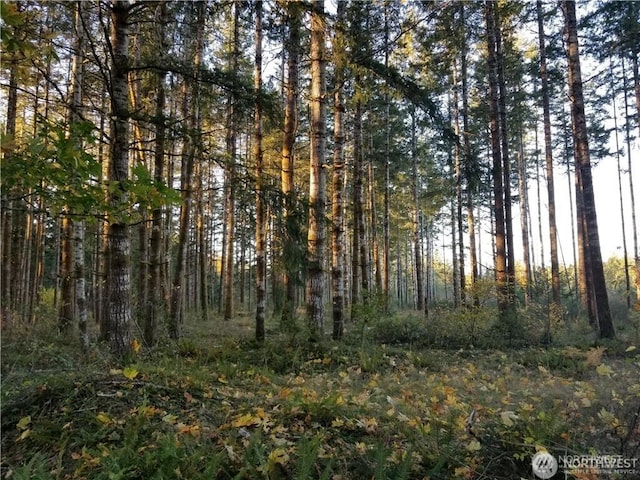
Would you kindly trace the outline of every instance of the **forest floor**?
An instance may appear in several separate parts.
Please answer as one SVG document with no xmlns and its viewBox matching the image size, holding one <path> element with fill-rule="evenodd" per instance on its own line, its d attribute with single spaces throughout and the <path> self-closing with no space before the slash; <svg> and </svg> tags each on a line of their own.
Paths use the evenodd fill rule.
<svg viewBox="0 0 640 480">
<path fill-rule="evenodd" d="M 251 321 L 247 318 L 238 322 L 187 323 L 179 343 L 165 343 L 149 351 L 141 350 L 125 361 L 116 361 L 97 346 L 87 356 L 43 326 L 15 327 L 2 333 L 2 478 L 23 479 L 378 479 L 534 479 L 531 461 L 536 451 L 547 450 L 557 458 L 601 458 L 611 455 L 620 462 L 616 470 L 560 471 L 555 478 L 640 478 L 640 351 L 630 342 L 618 341 L 603 345 L 521 346 L 517 348 L 437 347 L 414 343 L 388 344 L 364 329 L 348 333 L 342 342 L 326 341 L 310 345 L 295 339 L 296 335 L 271 332 L 264 346 L 253 343 Z"/>
</svg>

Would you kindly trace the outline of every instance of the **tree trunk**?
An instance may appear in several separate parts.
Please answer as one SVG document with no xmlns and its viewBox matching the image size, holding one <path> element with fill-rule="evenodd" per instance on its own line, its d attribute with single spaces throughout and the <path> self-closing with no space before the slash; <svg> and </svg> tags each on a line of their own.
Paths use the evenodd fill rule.
<svg viewBox="0 0 640 480">
<path fill-rule="evenodd" d="M 536 4 L 539 44 L 541 89 L 543 112 L 543 122 L 545 145 L 545 158 L 547 189 L 550 253 L 552 289 L 552 301 L 556 306 L 560 306 L 560 282 L 557 237 L 557 230 L 555 210 L 555 192 L 553 172 L 553 163 L 551 129 L 549 88 L 548 82 L 544 26 L 542 6 L 542 2 L 538 0 Z"/>
<path fill-rule="evenodd" d="M 422 260 L 420 245 L 420 220 L 419 193 L 418 162 L 416 132 L 416 124 L 415 111 L 411 111 L 411 148 L 412 170 L 413 218 L 413 242 L 416 288 L 416 299 L 415 308 L 419 311 L 425 310 L 423 273 Z"/>
<path fill-rule="evenodd" d="M 519 132 L 519 148 L 517 154 L 518 178 L 518 183 L 520 214 L 520 221 L 522 241 L 523 260 L 525 272 L 524 279 L 524 300 L 525 306 L 529 306 L 531 298 L 531 290 L 532 278 L 531 269 L 529 233 L 528 190 L 526 161 L 524 155 L 524 146 L 522 136 L 522 132 Z"/>
<path fill-rule="evenodd" d="M 610 57 L 610 70 L 612 106 L 612 113 L 614 125 L 614 131 L 616 160 L 618 183 L 618 190 L 620 210 L 621 230 L 623 253 L 623 259 L 625 278 L 625 293 L 627 309 L 631 308 L 631 285 L 629 271 L 629 263 L 626 233 L 626 228 L 625 213 L 623 191 L 622 173 L 620 157 L 620 148 L 618 122 L 617 117 L 618 117 L 614 76 L 613 60 Z"/>
<path fill-rule="evenodd" d="M 462 136 L 465 173 L 467 184 L 466 200 L 467 218 L 469 241 L 469 258 L 471 270 L 471 287 L 473 299 L 473 305 L 478 308 L 480 303 L 476 285 L 478 277 L 478 263 L 476 245 L 474 210 L 473 197 L 476 183 L 475 174 L 472 170 L 472 161 L 469 125 L 468 84 L 467 52 L 466 25 L 464 3 L 459 3 L 460 13 L 460 22 L 465 33 L 461 49 L 461 77 L 462 113 L 463 129 Z"/>
<path fill-rule="evenodd" d="M 507 284 L 509 306 L 513 307 L 515 303 L 515 249 L 513 232 L 511 186 L 511 165 L 509 151 L 509 139 L 507 125 L 506 96 L 507 95 L 504 74 L 504 57 L 502 31 L 499 7 L 496 3 L 493 8 L 495 41 L 498 87 L 498 105 L 500 128 L 503 182 L 505 234 L 507 261 Z"/>
<path fill-rule="evenodd" d="M 127 183 L 129 179 L 129 114 L 128 91 L 128 18 L 130 3 L 126 0 L 113 1 L 111 16 L 111 43 L 113 55 L 111 69 L 111 150 L 108 180 L 115 188 L 109 188 L 109 202 L 114 211 L 119 211 L 128 201 Z M 108 226 L 106 252 L 106 284 L 105 305 L 107 339 L 114 353 L 122 356 L 130 352 L 130 326 L 132 317 L 131 302 L 131 245 L 129 227 L 120 215 L 116 215 L 110 222 Z"/>
<path fill-rule="evenodd" d="M 313 340 L 322 336 L 324 311 L 323 299 L 324 295 L 324 271 L 323 267 L 325 244 L 325 178 L 324 169 L 326 148 L 325 111 L 324 101 L 325 93 L 325 37 L 326 25 L 324 15 L 324 0 L 314 0 L 312 5 L 311 22 L 311 77 L 310 110 L 311 135 L 310 156 L 309 219 L 309 224 L 307 242 L 307 263 L 308 267 L 307 286 L 307 310 L 308 322 Z"/>
<path fill-rule="evenodd" d="M 164 313 L 163 309 L 162 286 L 163 281 L 162 268 L 164 253 L 164 242 L 163 209 L 159 207 L 154 207 L 151 213 L 151 226 L 148 281 L 148 293 L 145 317 L 143 327 L 144 342 L 149 346 L 154 346 L 157 328 Z M 155 77 L 156 106 L 154 123 L 155 127 L 154 158 L 153 176 L 154 180 L 160 185 L 164 183 L 164 169 L 165 157 L 164 153 L 166 128 L 164 110 L 166 101 L 165 96 L 165 72 L 157 71 Z M 167 21 L 167 7 L 165 1 L 159 3 L 157 14 L 158 21 L 157 26 L 156 42 L 162 52 L 166 52 L 165 25 Z"/>
<path fill-rule="evenodd" d="M 293 192 L 294 176 L 294 149 L 298 117 L 298 70 L 300 43 L 301 15 L 299 4 L 293 1 L 288 1 L 287 6 L 289 33 L 286 45 L 287 53 L 287 82 L 285 87 L 286 95 L 283 140 L 281 155 L 281 189 L 285 205 L 283 214 L 285 229 L 285 236 L 282 248 L 284 269 L 283 276 L 283 284 L 285 292 L 285 298 L 282 313 L 282 324 L 287 324 L 293 320 L 293 313 L 295 309 L 295 298 L 296 288 L 299 281 L 297 273 L 299 269 L 296 252 L 300 235 L 298 221 L 292 214 L 295 207 L 295 201 Z"/>
<path fill-rule="evenodd" d="M 227 125 L 226 148 L 227 157 L 225 210 L 226 215 L 225 236 L 223 260 L 224 264 L 223 275 L 223 291 L 224 295 L 223 306 L 225 321 L 230 321 L 233 314 L 233 295 L 234 261 L 235 215 L 235 179 L 236 175 L 237 135 L 238 123 L 237 118 L 236 99 L 234 94 L 230 93 L 227 108 Z M 239 63 L 239 37 L 240 3 L 234 2 L 233 36 L 229 61 L 230 71 L 237 72 Z"/>
<path fill-rule="evenodd" d="M 264 342 L 265 335 L 266 285 L 266 232 L 265 203 L 263 183 L 262 119 L 262 0 L 255 0 L 255 47 L 254 88 L 255 99 L 254 110 L 254 130 L 253 153 L 255 165 L 256 234 L 256 327 L 255 334 L 257 342 Z"/>
<path fill-rule="evenodd" d="M 582 84 L 578 46 L 577 23 L 574 2 L 563 0 L 562 6 L 565 17 L 565 37 L 567 50 L 568 66 L 569 97 L 571 101 L 571 106 L 574 142 L 576 163 L 576 171 L 580 173 L 580 180 L 589 255 L 593 293 L 595 298 L 599 332 L 600 338 L 611 338 L 616 337 L 609 308 L 608 298 L 601 255 L 596 209 L 591 172 L 591 168 Z"/>
<path fill-rule="evenodd" d="M 356 320 L 357 305 L 361 302 L 362 286 L 363 280 L 361 277 L 362 267 L 361 263 L 362 259 L 360 255 L 361 243 L 364 239 L 360 232 L 364 229 L 363 200 L 362 155 L 362 109 L 360 96 L 356 96 L 354 109 L 353 128 L 353 177 L 352 198 L 353 217 L 352 240 L 352 257 L 351 261 L 352 269 L 351 299 L 352 303 L 352 311 L 351 318 Z M 354 82 L 354 89 L 360 89 L 360 77 L 357 73 Z"/>
<path fill-rule="evenodd" d="M 344 295 L 345 259 L 343 203 L 345 169 L 344 146 L 345 139 L 344 128 L 344 119 L 345 107 L 342 95 L 342 84 L 344 77 L 345 42 L 344 37 L 346 1 L 338 0 L 337 8 L 336 31 L 334 39 L 334 62 L 336 70 L 336 86 L 334 92 L 334 145 L 332 185 L 333 189 L 332 198 L 332 313 L 333 325 L 332 336 L 335 341 L 341 339 L 344 331 Z"/>
<path fill-rule="evenodd" d="M 384 203 L 383 226 L 383 250 L 382 275 L 384 304 L 385 312 L 388 313 L 389 309 L 390 283 L 390 197 L 390 103 L 388 82 L 385 81 L 384 92 L 384 122 L 385 126 L 384 161 Z M 385 68 L 389 67 L 389 44 L 388 3 L 384 3 L 384 55 Z"/>
<path fill-rule="evenodd" d="M 203 45 L 204 13 L 204 3 L 197 3 L 193 8 L 197 9 L 195 13 L 197 20 L 194 43 L 194 50 L 193 65 L 196 72 L 196 78 L 190 81 L 190 89 L 185 87 L 185 97 L 183 101 L 187 104 L 188 89 L 191 96 L 192 111 L 185 107 L 185 118 L 188 128 L 184 142 L 182 158 L 182 202 L 180 212 L 176 264 L 172 286 L 171 300 L 168 325 L 169 335 L 173 340 L 180 337 L 180 325 L 182 321 L 181 315 L 184 307 L 185 291 L 184 270 L 186 266 L 186 256 L 189 233 L 190 216 L 193 191 L 192 183 L 195 157 L 199 150 L 200 140 L 200 89 L 199 74 Z"/>
<path fill-rule="evenodd" d="M 628 120 L 625 123 L 626 135 L 627 153 L 630 196 L 631 218 L 635 273 L 634 277 L 634 281 L 636 289 L 636 307 L 640 310 L 640 248 L 638 242 L 635 201 L 635 192 L 633 184 L 632 161 L 631 148 L 632 150 L 629 118 L 630 120 L 629 105 L 627 96 L 625 63 L 623 58 L 622 63 L 624 87 L 625 118 Z M 635 52 L 633 59 L 633 70 L 636 100 L 637 113 L 639 118 L 639 129 L 640 127 L 640 86 L 638 78 L 638 69 L 637 52 Z"/>
<path fill-rule="evenodd" d="M 490 136 L 492 156 L 492 166 L 494 213 L 494 230 L 495 234 L 492 238 L 495 243 L 495 273 L 498 308 L 501 322 L 508 322 L 510 314 L 510 297 L 507 262 L 503 179 L 499 116 L 499 103 L 498 70 L 496 52 L 496 29 L 494 11 L 495 5 L 488 0 L 485 4 L 485 13 L 487 29 L 489 89 L 490 123 Z"/>
</svg>

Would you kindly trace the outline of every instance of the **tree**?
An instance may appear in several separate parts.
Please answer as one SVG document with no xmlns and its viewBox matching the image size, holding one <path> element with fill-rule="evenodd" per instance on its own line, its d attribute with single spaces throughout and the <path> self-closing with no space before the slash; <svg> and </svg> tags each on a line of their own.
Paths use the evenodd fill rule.
<svg viewBox="0 0 640 480">
<path fill-rule="evenodd" d="M 546 56 L 544 25 L 542 2 L 538 0 L 536 4 L 537 21 L 538 25 L 539 59 L 539 64 L 541 84 L 541 99 L 543 110 L 543 122 L 545 149 L 545 170 L 547 185 L 548 215 L 550 248 L 551 274 L 552 286 L 552 301 L 556 306 L 560 306 L 560 280 L 558 256 L 557 231 L 555 209 L 555 189 L 553 173 L 553 157 L 551 131 L 550 106 Z"/>
<path fill-rule="evenodd" d="M 601 253 L 592 178 L 586 119 L 584 108 L 584 101 L 579 52 L 575 3 L 571 1 L 563 0 L 562 7 L 565 18 L 565 40 L 567 52 L 569 94 L 572 119 L 576 173 L 582 204 L 582 218 L 578 217 L 578 222 L 584 224 L 588 264 L 584 266 L 589 271 L 587 277 L 587 295 L 593 295 L 595 301 L 598 331 L 601 338 L 615 338 L 615 333 L 610 312 Z"/>
<path fill-rule="evenodd" d="M 128 85 L 129 60 L 128 47 L 129 24 L 128 19 L 131 6 L 128 0 L 118 0 L 113 2 L 111 9 L 111 37 L 110 42 L 112 49 L 110 85 L 111 111 L 111 137 L 108 179 L 108 198 L 112 211 L 116 212 L 109 220 L 107 235 L 106 255 L 105 310 L 106 335 L 112 350 L 119 355 L 126 355 L 131 349 L 131 337 L 130 328 L 132 316 L 131 303 L 131 244 L 128 224 L 121 210 L 128 203 L 129 159 L 129 118 Z"/>
<path fill-rule="evenodd" d="M 332 188 L 333 192 L 332 203 L 332 298 L 333 337 L 335 341 L 342 337 L 344 328 L 344 281 L 345 273 L 343 199 L 344 193 L 345 163 L 344 142 L 345 144 L 344 122 L 345 106 L 343 98 L 343 89 L 342 84 L 344 80 L 345 60 L 346 55 L 344 34 L 345 8 L 347 3 L 343 0 L 338 0 L 337 14 L 334 38 L 333 61 L 336 70 L 335 74 L 334 105 L 334 147 Z"/>
<path fill-rule="evenodd" d="M 265 205 L 263 180 L 262 123 L 262 0 L 255 0 L 255 54 L 254 77 L 254 92 L 255 96 L 253 152 L 255 167 L 256 222 L 256 329 L 255 334 L 257 342 L 263 342 L 265 337 L 266 282 L 267 273 L 266 260 L 266 236 Z"/>
<path fill-rule="evenodd" d="M 144 339 L 146 344 L 150 346 L 154 344 L 158 324 L 163 315 L 163 309 L 164 301 L 162 296 L 163 284 L 162 266 L 164 257 L 164 225 L 163 218 L 164 214 L 162 206 L 156 206 L 151 213 L 151 226 L 148 283 L 148 293 L 144 326 Z M 166 102 L 165 81 L 166 73 L 158 70 L 155 75 L 156 104 L 155 109 L 155 133 L 153 175 L 154 181 L 160 184 L 164 183 L 166 120 L 164 111 Z M 161 54 L 167 50 L 167 40 L 165 36 L 165 25 L 167 21 L 167 3 L 162 0 L 157 7 L 157 20 L 156 40 Z"/>
<path fill-rule="evenodd" d="M 193 41 L 193 65 L 195 76 L 193 81 L 185 83 L 183 106 L 183 115 L 186 119 L 187 129 L 184 141 L 182 156 L 182 166 L 183 170 L 181 190 L 182 194 L 182 202 L 180 210 L 176 264 L 172 286 L 169 320 L 169 334 L 171 338 L 176 339 L 180 336 L 179 328 L 181 322 L 183 303 L 185 297 L 184 286 L 184 273 L 186 258 L 187 243 L 189 236 L 189 226 L 193 189 L 192 183 L 195 157 L 200 150 L 200 93 L 199 70 L 201 62 L 203 43 L 204 13 L 204 3 L 200 2 L 193 6 L 195 12 L 196 22 Z M 186 95 L 190 95 L 192 110 L 189 110 Z M 187 92 L 187 84 L 192 88 Z"/>
<path fill-rule="evenodd" d="M 307 263 L 308 267 L 306 295 L 308 324 L 313 338 L 320 338 L 323 332 L 324 268 L 323 270 L 325 234 L 325 175 L 324 170 L 326 149 L 325 108 L 325 39 L 326 25 L 324 15 L 324 0 L 314 0 L 312 4 L 311 23 L 311 76 L 310 109 L 311 134 L 310 159 L 309 214 L 309 224 L 307 240 Z"/>
<path fill-rule="evenodd" d="M 504 206 L 503 167 L 501 149 L 499 110 L 498 100 L 499 96 L 498 73 L 496 43 L 495 4 L 489 0 L 485 4 L 485 14 L 487 33 L 489 90 L 491 154 L 493 169 L 492 169 L 495 230 L 495 273 L 499 314 L 502 322 L 508 322 L 510 315 L 511 304 L 508 281 L 505 222 Z"/>
<path fill-rule="evenodd" d="M 289 30 L 286 44 L 287 60 L 287 81 L 284 88 L 286 97 L 285 104 L 282 147 L 281 152 L 281 190 L 285 204 L 284 208 L 285 240 L 283 244 L 283 256 L 284 272 L 283 279 L 285 295 L 282 317 L 284 323 L 291 322 L 295 305 L 295 294 L 298 281 L 297 274 L 298 269 L 296 249 L 299 232 L 298 219 L 293 216 L 293 211 L 296 207 L 294 199 L 294 149 L 298 118 L 298 78 L 299 74 L 298 67 L 300 53 L 301 29 L 301 12 L 300 3 L 293 1 L 286 1 L 288 26 Z"/>
</svg>

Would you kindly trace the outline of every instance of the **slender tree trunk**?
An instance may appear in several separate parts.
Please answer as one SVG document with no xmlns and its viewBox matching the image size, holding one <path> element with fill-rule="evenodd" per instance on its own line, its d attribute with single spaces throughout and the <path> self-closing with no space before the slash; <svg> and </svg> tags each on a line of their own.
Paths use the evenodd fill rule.
<svg viewBox="0 0 640 480">
<path fill-rule="evenodd" d="M 635 201 L 635 192 L 633 184 L 633 180 L 630 125 L 629 120 L 631 117 L 629 111 L 629 103 L 627 97 L 627 93 L 625 65 L 624 58 L 622 62 L 624 89 L 625 117 L 627 120 L 625 123 L 628 165 L 627 166 L 629 183 L 632 232 L 635 272 L 634 278 L 636 290 L 636 307 L 640 310 L 640 249 L 638 241 Z M 640 129 L 640 84 L 638 78 L 638 70 L 637 51 L 635 51 L 633 57 L 633 71 L 638 119 Z"/>
<path fill-rule="evenodd" d="M 493 168 L 492 172 L 493 182 L 494 217 L 495 222 L 493 230 L 496 234 L 491 238 L 495 243 L 495 274 L 499 315 L 502 322 L 508 322 L 510 314 L 510 307 L 509 280 L 507 266 L 504 197 L 501 145 L 500 139 L 498 69 L 496 51 L 496 30 L 494 10 L 495 6 L 492 1 L 486 1 L 485 6 L 485 14 L 487 27 L 489 90 L 490 122 L 490 136 Z"/>
<path fill-rule="evenodd" d="M 165 312 L 163 310 L 164 302 L 162 296 L 163 284 L 162 266 L 164 255 L 164 232 L 163 219 L 164 213 L 162 207 L 154 207 L 151 213 L 151 226 L 148 281 L 148 294 L 143 329 L 144 341 L 149 347 L 154 345 L 158 325 Z M 165 95 L 165 73 L 158 71 L 155 76 L 156 106 L 154 123 L 155 124 L 154 161 L 153 173 L 154 181 L 160 185 L 164 183 L 165 146 L 166 124 L 164 113 L 166 100 Z M 167 2 L 161 1 L 157 8 L 156 16 L 158 20 L 157 25 L 156 41 L 162 53 L 166 51 L 165 27 L 167 20 Z"/>
<path fill-rule="evenodd" d="M 369 183 L 368 188 L 369 192 L 370 219 L 371 231 L 370 236 L 371 252 L 372 258 L 369 264 L 370 264 L 374 271 L 375 286 L 374 291 L 378 295 L 382 290 L 382 276 L 380 258 L 379 245 L 377 231 L 377 216 L 375 188 L 376 185 L 373 166 L 373 162 L 370 158 L 368 165 L 368 175 Z M 373 146 L 371 146 L 370 155 L 373 155 Z"/>
<path fill-rule="evenodd" d="M 74 260 L 73 251 L 73 223 L 70 217 L 70 213 L 66 207 L 61 214 L 61 252 L 59 268 L 60 286 L 60 302 L 58 312 L 58 329 L 61 334 L 67 336 L 73 327 L 75 315 L 74 294 L 74 279 L 73 264 Z"/>
<path fill-rule="evenodd" d="M 522 136 L 522 132 L 519 132 L 519 149 L 517 153 L 518 179 L 520 214 L 520 221 L 522 241 L 523 256 L 523 260 L 525 272 L 524 279 L 524 302 L 526 306 L 529 306 L 531 298 L 531 289 L 532 279 L 530 254 L 529 231 L 528 195 L 527 174 L 526 161 L 524 157 L 524 146 Z"/>
<path fill-rule="evenodd" d="M 385 126 L 384 161 L 384 203 L 383 226 L 383 260 L 382 275 L 384 304 L 385 312 L 389 312 L 390 280 L 391 275 L 390 268 L 390 135 L 390 108 L 389 87 L 387 82 L 385 82 L 384 89 L 384 122 Z M 385 68 L 389 67 L 389 42 L 388 5 L 385 1 L 384 6 L 384 56 Z"/>
<path fill-rule="evenodd" d="M 513 230 L 511 190 L 511 164 L 509 152 L 509 139 L 507 125 L 506 96 L 507 94 L 504 73 L 504 58 L 502 30 L 499 6 L 495 4 L 493 10 L 497 68 L 498 88 L 498 105 L 500 128 L 503 182 L 505 229 L 505 233 L 507 260 L 507 275 L 509 302 L 510 307 L 514 306 L 515 298 L 515 250 Z"/>
<path fill-rule="evenodd" d="M 187 121 L 188 127 L 184 141 L 182 160 L 183 168 L 182 189 L 182 203 L 180 211 L 176 264 L 172 285 L 171 299 L 168 330 L 170 338 L 177 339 L 180 335 L 180 324 L 182 320 L 181 316 L 184 308 L 185 294 L 185 287 L 184 270 L 186 266 L 186 254 L 188 246 L 190 217 L 193 192 L 193 174 L 195 157 L 200 148 L 200 89 L 199 74 L 203 45 L 204 13 L 204 3 L 198 3 L 194 5 L 197 21 L 194 43 L 195 48 L 193 62 L 196 78 L 192 80 L 191 89 L 185 88 L 185 104 L 188 89 L 191 96 L 192 111 L 185 107 L 185 114 L 189 117 Z"/>
<path fill-rule="evenodd" d="M 362 241 L 364 236 L 359 233 L 364 229 L 363 200 L 362 157 L 362 111 L 361 100 L 358 96 L 355 101 L 353 124 L 353 178 L 352 199 L 353 217 L 352 242 L 352 282 L 351 289 L 352 311 L 351 318 L 356 319 L 356 307 L 361 302 L 362 285 L 364 281 L 362 278 L 362 259 L 360 255 Z M 360 77 L 356 73 L 354 89 L 359 89 Z"/>
<path fill-rule="evenodd" d="M 581 189 L 591 271 L 592 286 L 596 302 L 599 333 L 600 338 L 614 338 L 615 334 L 610 311 L 601 255 L 595 201 L 591 173 L 591 168 L 582 84 L 578 46 L 577 25 L 574 1 L 563 0 L 562 6 L 565 17 L 565 32 L 568 61 L 568 67 L 569 97 L 571 101 L 572 118 L 576 163 L 576 170 L 580 172 Z"/>
<path fill-rule="evenodd" d="M 473 299 L 473 305 L 479 308 L 480 302 L 476 286 L 478 278 L 478 261 L 477 256 L 473 197 L 474 193 L 476 180 L 472 171 L 472 163 L 471 146 L 469 128 L 468 84 L 467 52 L 466 25 L 464 3 L 459 3 L 460 15 L 460 22 L 465 32 L 461 49 L 461 77 L 462 113 L 463 129 L 462 136 L 463 144 L 464 166 L 467 184 L 466 199 L 467 218 L 469 241 L 469 257 L 471 272 L 471 287 Z"/>
<path fill-rule="evenodd" d="M 336 31 L 334 39 L 334 62 L 336 70 L 336 87 L 334 91 L 334 143 L 332 189 L 332 308 L 333 327 L 332 336 L 335 341 L 341 339 L 344 331 L 344 295 L 345 259 L 343 203 L 345 169 L 344 146 L 345 139 L 344 128 L 344 119 L 345 107 L 342 94 L 342 84 L 344 77 L 345 43 L 344 37 L 346 1 L 338 0 L 337 8 Z"/>
<path fill-rule="evenodd" d="M 323 266 L 325 246 L 325 200 L 326 190 L 324 169 L 326 148 L 325 107 L 324 103 L 325 91 L 325 39 L 326 25 L 324 15 L 324 0 L 314 0 L 312 4 L 311 23 L 311 78 L 310 111 L 311 134 L 310 159 L 309 216 L 309 224 L 307 242 L 307 262 L 308 266 L 307 285 L 307 314 L 308 322 L 313 340 L 319 338 L 323 335 L 324 299 L 324 270 Z"/>
<path fill-rule="evenodd" d="M 227 131 L 226 144 L 227 160 L 226 183 L 226 219 L 223 263 L 224 261 L 223 278 L 223 290 L 224 296 L 223 305 L 225 321 L 230 321 L 233 314 L 233 295 L 234 261 L 235 215 L 235 179 L 236 175 L 237 135 L 238 124 L 235 94 L 231 93 L 228 100 L 227 111 Z M 234 12 L 233 36 L 229 64 L 232 72 L 237 72 L 239 63 L 239 36 L 240 4 L 236 2 L 233 4 Z"/>
<path fill-rule="evenodd" d="M 109 201 L 115 211 L 126 205 L 128 196 L 127 188 L 129 164 L 129 115 L 128 92 L 128 17 L 130 5 L 129 1 L 114 1 L 111 14 L 111 43 L 113 55 L 111 69 L 111 150 L 108 179 L 116 188 L 109 188 Z M 132 316 L 131 301 L 131 245 L 129 227 L 121 216 L 114 216 L 108 225 L 106 252 L 106 281 L 105 306 L 107 339 L 114 353 L 122 356 L 130 352 L 130 328 Z"/>
<path fill-rule="evenodd" d="M 298 2 L 287 2 L 289 29 L 289 34 L 286 45 L 287 51 L 287 82 L 285 88 L 286 94 L 283 141 L 281 153 L 281 189 L 285 204 L 284 212 L 285 238 L 282 246 L 284 271 L 283 276 L 283 284 L 285 292 L 285 297 L 282 314 L 283 325 L 291 322 L 294 316 L 296 287 L 299 281 L 297 274 L 299 267 L 295 250 L 300 236 L 298 221 L 292 214 L 295 207 L 295 201 L 293 192 L 294 176 L 294 149 L 298 116 L 298 69 L 300 49 L 301 14 Z"/>
<path fill-rule="evenodd" d="M 620 148 L 618 122 L 617 119 L 618 114 L 617 109 L 613 62 L 612 58 L 610 58 L 611 98 L 612 96 L 612 113 L 614 124 L 614 131 L 616 159 L 618 181 L 621 224 L 621 228 L 623 252 L 623 258 L 625 277 L 625 293 L 627 309 L 631 309 L 631 284 L 629 270 L 629 263 L 626 233 L 625 211 L 624 202 L 621 164 L 620 157 Z"/>
<path fill-rule="evenodd" d="M 466 305 L 466 282 L 464 246 L 463 209 L 463 174 L 462 170 L 463 166 L 463 152 L 460 147 L 460 142 L 456 142 L 455 151 L 455 165 L 454 169 L 455 179 L 455 197 L 456 210 L 455 212 L 458 250 L 453 250 L 453 255 L 458 257 L 457 265 L 458 269 L 457 275 L 459 284 L 459 298 L 461 307 Z M 453 72 L 453 103 L 454 129 L 458 138 L 460 138 L 460 123 L 459 119 L 460 115 L 459 106 L 458 81 L 457 76 L 456 66 L 454 63 Z"/>
<path fill-rule="evenodd" d="M 255 54 L 254 77 L 255 102 L 254 109 L 254 130 L 253 153 L 255 164 L 256 183 L 255 187 L 256 193 L 256 303 L 256 329 L 255 334 L 257 342 L 263 342 L 265 338 L 266 283 L 267 270 L 266 265 L 266 231 L 265 204 L 263 182 L 262 122 L 262 0 L 255 0 Z"/>
<path fill-rule="evenodd" d="M 421 311 L 425 310 L 422 259 L 420 245 L 420 219 L 419 196 L 419 189 L 417 144 L 416 135 L 416 124 L 415 111 L 411 111 L 411 148 L 412 170 L 413 218 L 413 242 L 416 286 L 416 302 L 415 306 L 416 310 Z"/>
<path fill-rule="evenodd" d="M 553 172 L 553 160 L 551 131 L 550 108 L 550 104 L 547 69 L 545 39 L 542 4 L 541 0 L 536 1 L 539 45 L 541 89 L 543 112 L 543 122 L 545 145 L 545 157 L 549 230 L 551 271 L 552 291 L 552 301 L 556 306 L 560 306 L 560 280 L 558 256 L 557 231 L 555 208 L 555 192 Z"/>
<path fill-rule="evenodd" d="M 73 236 L 72 240 L 68 239 L 69 243 L 73 242 L 72 252 L 74 256 L 73 261 L 73 281 L 75 288 L 75 312 L 69 313 L 76 313 L 80 335 L 81 349 L 86 353 L 89 348 L 89 342 L 88 321 L 85 276 L 85 233 L 86 229 L 84 220 L 72 222 L 70 232 Z M 83 23 L 82 1 L 76 2 L 75 26 L 76 42 L 72 70 L 72 91 L 68 117 L 71 125 L 81 119 L 80 113 L 83 103 L 83 94 L 84 70 L 83 65 L 85 45 L 85 31 Z M 82 149 L 82 143 L 76 140 L 76 146 Z"/>
</svg>

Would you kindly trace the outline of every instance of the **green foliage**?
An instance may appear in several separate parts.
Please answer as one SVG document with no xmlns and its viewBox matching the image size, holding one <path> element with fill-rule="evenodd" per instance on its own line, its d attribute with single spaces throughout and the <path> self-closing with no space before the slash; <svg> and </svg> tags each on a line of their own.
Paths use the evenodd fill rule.
<svg viewBox="0 0 640 480">
<path fill-rule="evenodd" d="M 9 161 L 6 156 L 2 166 L 2 191 L 9 195 L 13 188 L 19 186 L 22 191 L 28 191 L 42 198 L 50 211 L 55 212 L 65 211 L 91 219 L 105 214 L 128 222 L 135 221 L 134 206 L 145 208 L 157 208 L 165 205 L 179 203 L 180 194 L 162 182 L 155 181 L 145 166 L 137 165 L 132 169 L 132 178 L 124 182 L 110 182 L 101 178 L 102 167 L 97 159 L 91 152 L 97 140 L 95 136 L 96 126 L 87 120 L 68 124 L 41 121 L 41 130 L 23 146 L 11 145 L 12 139 L 3 136 L 3 150 L 10 143 L 13 151 Z M 127 204 L 115 206 L 111 205 L 105 192 L 128 191 Z"/>
</svg>

